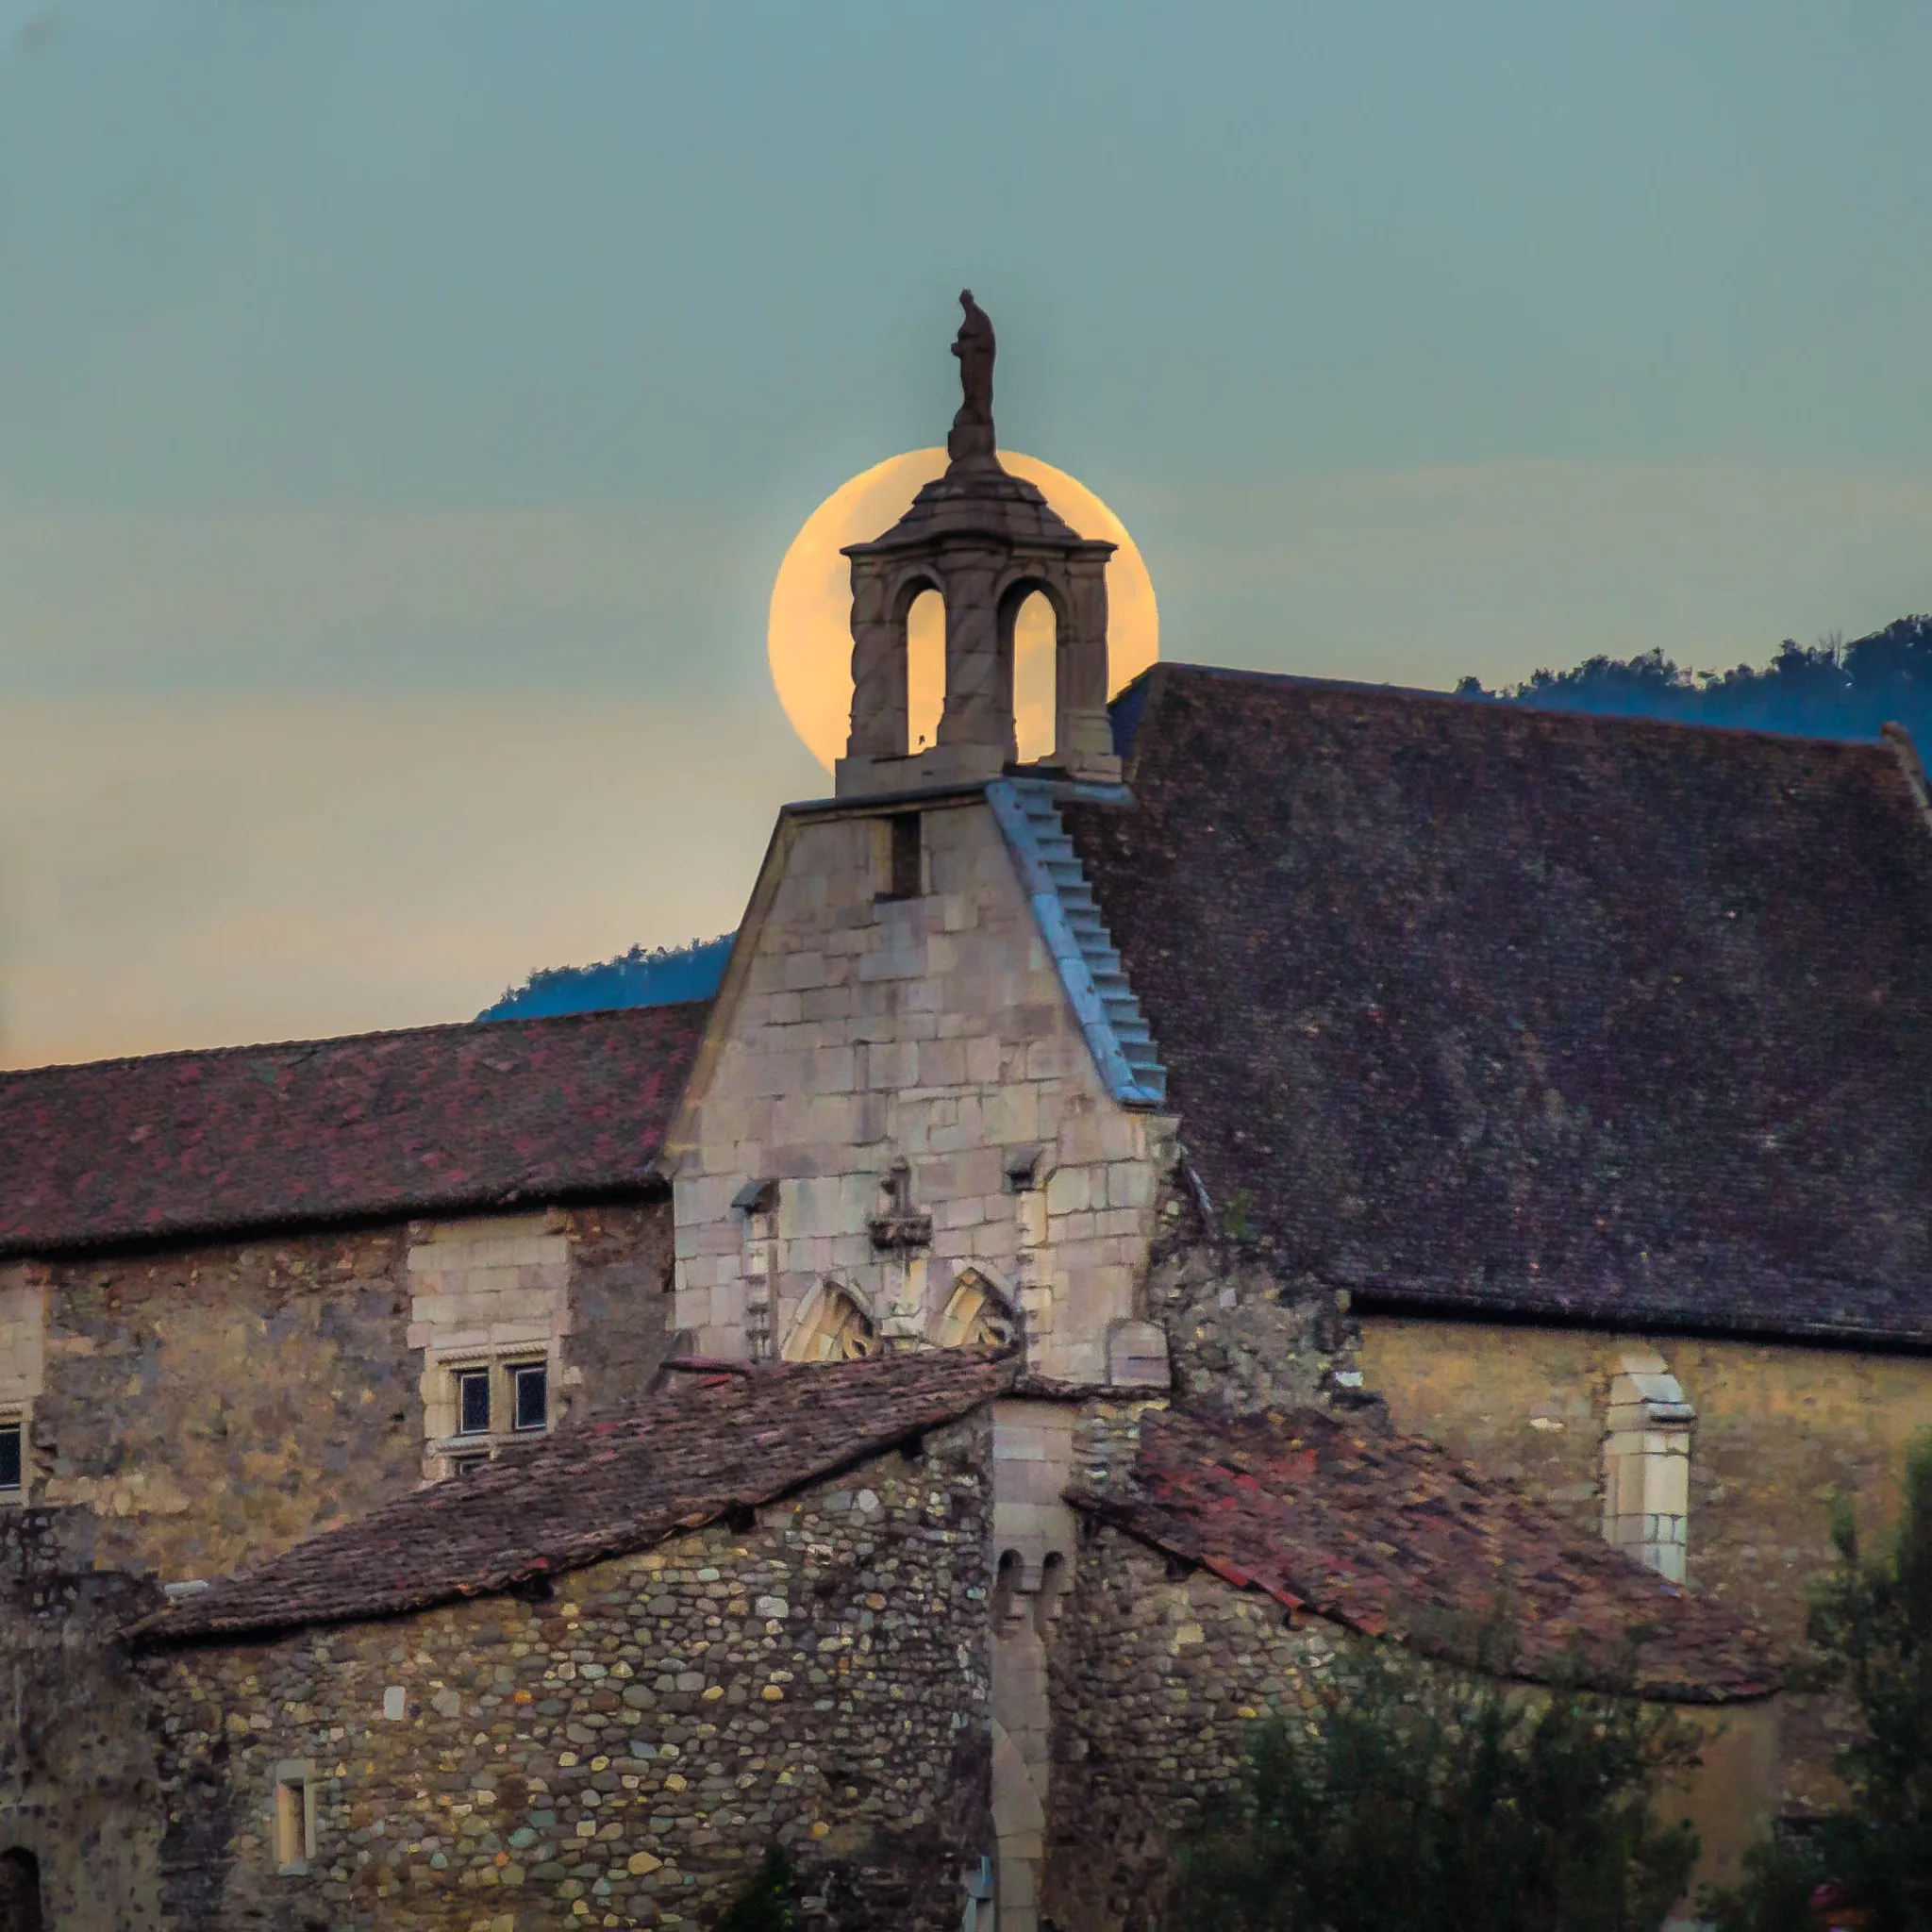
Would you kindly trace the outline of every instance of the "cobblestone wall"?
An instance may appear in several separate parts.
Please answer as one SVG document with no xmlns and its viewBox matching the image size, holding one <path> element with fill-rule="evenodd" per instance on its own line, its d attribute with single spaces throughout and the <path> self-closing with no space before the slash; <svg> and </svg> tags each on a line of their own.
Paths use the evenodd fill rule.
<svg viewBox="0 0 1932 1932">
<path fill-rule="evenodd" d="M 1240 1784 L 1248 1724 L 1271 1712 L 1309 1710 L 1324 1684 L 1345 1680 L 1351 1636 L 1315 1618 L 1292 1628 L 1281 1606 L 1256 1592 L 1237 1591 L 1204 1572 L 1170 1578 L 1165 1560 L 1120 1533 L 1090 1522 L 1082 1534 L 1074 1587 L 1060 1607 L 1048 1657 L 1056 1720 L 1043 1909 L 1061 1932 L 1149 1932 L 1157 1924 L 1170 1832 L 1193 1823 Z"/>
<path fill-rule="evenodd" d="M 774 1843 L 785 1846 L 841 1932 L 905 1932 L 958 1924 L 961 1872 L 991 1847 L 987 1804 L 989 1422 L 981 1416 L 928 1438 L 920 1457 L 887 1457 L 764 1512 L 755 1528 L 716 1527 L 558 1579 L 552 1600 L 484 1599 L 387 1623 L 304 1632 L 271 1643 L 155 1653 L 142 1662 L 159 1700 L 168 1758 L 173 1925 L 419 1928 L 429 1932 L 532 1932 L 551 1926 L 707 1926 Z M 278 1873 L 270 1818 L 278 1766 L 313 1766 L 317 1856 L 306 1874 Z"/>
<path fill-rule="evenodd" d="M 94 1524 L 85 1512 L 28 1508 L 0 1514 L 0 1684 L 6 1718 L 0 1724 L 0 1853 L 19 1848 L 32 1854 L 39 1867 L 44 1923 L 66 1932 L 152 1932 L 160 1924 L 155 1865 L 160 1808 L 154 1752 L 142 1691 L 113 1634 L 160 1603 L 154 1586 L 88 1570 Z"/>
</svg>

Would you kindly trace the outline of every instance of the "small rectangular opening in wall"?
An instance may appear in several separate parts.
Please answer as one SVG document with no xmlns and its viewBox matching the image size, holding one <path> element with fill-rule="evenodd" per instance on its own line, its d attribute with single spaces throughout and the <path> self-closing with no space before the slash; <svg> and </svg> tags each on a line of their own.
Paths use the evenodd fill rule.
<svg viewBox="0 0 1932 1932">
<path fill-rule="evenodd" d="M 923 842 L 921 814 L 917 812 L 893 813 L 887 821 L 887 887 L 877 897 L 891 899 L 909 899 L 921 896 L 923 890 Z"/>
<path fill-rule="evenodd" d="M 540 1432 L 547 1428 L 548 1417 L 547 1397 L 547 1364 L 514 1365 L 509 1372 L 512 1390 L 512 1426 L 517 1431 Z"/>
<path fill-rule="evenodd" d="M 275 1854 L 278 1873 L 284 1875 L 306 1875 L 315 1854 L 315 1795 L 311 1767 L 302 1762 L 285 1762 L 276 1770 L 272 1824 Z"/>
<path fill-rule="evenodd" d="M 458 1433 L 464 1436 L 489 1434 L 491 1425 L 490 1371 L 486 1368 L 458 1371 Z"/>
<path fill-rule="evenodd" d="M 21 1500 L 24 1486 L 25 1429 L 22 1420 L 16 1418 L 0 1419 L 0 1502 L 17 1502 Z"/>
</svg>

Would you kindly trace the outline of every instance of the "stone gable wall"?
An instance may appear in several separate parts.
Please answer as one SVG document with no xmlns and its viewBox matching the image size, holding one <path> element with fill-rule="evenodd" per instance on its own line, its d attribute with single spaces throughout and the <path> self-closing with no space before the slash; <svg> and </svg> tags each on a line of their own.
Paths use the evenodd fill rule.
<svg viewBox="0 0 1932 1932">
<path fill-rule="evenodd" d="M 780 835 L 777 876 L 725 1037 L 698 1074 L 685 1145 L 677 1148 L 677 1321 L 700 1353 L 744 1357 L 762 1335 L 775 1354 L 812 1291 L 828 1278 L 849 1287 L 882 1334 L 930 1337 L 961 1269 L 974 1265 L 1024 1310 L 1033 1367 L 1073 1380 L 1105 1379 L 1109 1326 L 1137 1314 L 1136 1293 L 1154 1230 L 1158 1178 L 1172 1162 L 1172 1120 L 1123 1110 L 1102 1084 L 989 807 L 977 800 L 922 812 L 925 893 L 915 899 L 882 899 L 888 819 L 879 813 L 804 821 Z M 908 1164 L 910 1208 L 931 1217 L 930 1243 L 885 1253 L 869 1233 L 883 1179 L 900 1159 Z M 734 1198 L 747 1183 L 779 1182 L 773 1261 L 758 1254 Z M 1039 1150 L 1038 1187 L 1016 1192 L 1007 1178 L 1009 1156 Z"/>
<path fill-rule="evenodd" d="M 1914 1434 L 1932 1425 L 1932 1358 L 1754 1341 L 1632 1335 L 1369 1314 L 1362 1319 L 1361 1366 L 1366 1385 L 1384 1398 L 1397 1426 L 1428 1436 L 1491 1474 L 1509 1478 L 1593 1537 L 1600 1533 L 1606 1406 L 1619 1357 L 1632 1348 L 1655 1349 L 1697 1411 L 1690 1455 L 1688 1587 L 1767 1631 L 1787 1656 L 1802 1644 L 1808 1586 L 1833 1565 L 1830 1523 L 1837 1500 L 1851 1502 L 1867 1539 L 1896 1522 L 1906 1450 Z M 1783 1702 L 1784 1807 L 1799 1810 L 1837 1798 L 1830 1762 L 1845 1734 L 1846 1712 L 1835 1700 L 1788 1696 Z"/>
<path fill-rule="evenodd" d="M 990 1421 L 983 1415 L 927 1437 L 919 1457 L 885 1457 L 762 1512 L 755 1528 L 714 1527 L 559 1578 L 548 1602 L 492 1597 L 384 1622 L 301 1632 L 274 1641 L 153 1653 L 141 1662 L 158 1702 L 171 1799 L 166 1854 L 175 1874 L 170 1927 L 382 1927 L 384 1932 L 530 1932 L 576 1925 L 706 1926 L 741 1888 L 769 1846 L 782 1843 L 842 1932 L 952 1932 L 962 1911 L 961 1873 L 991 1846 L 988 1801 Z M 318 1797 L 316 1858 L 307 1875 L 277 1875 L 267 1833 L 277 1765 L 312 1764 Z"/>
<path fill-rule="evenodd" d="M 401 1224 L 18 1266 L 0 1276 L 1 1343 L 25 1333 L 29 1347 L 8 1345 L 0 1374 L 31 1374 L 28 1502 L 88 1510 L 96 1522 L 95 1558 L 102 1568 L 157 1568 L 167 1580 L 212 1577 L 279 1552 L 308 1535 L 409 1490 L 425 1474 L 425 1347 L 435 1327 L 417 1319 L 425 1276 L 408 1261 L 430 1229 Z M 508 1300 L 542 1302 L 541 1327 L 555 1338 L 554 1419 L 643 1396 L 669 1345 L 670 1207 L 668 1201 L 442 1224 L 436 1231 L 469 1230 L 491 1259 L 503 1224 L 543 1221 L 555 1262 L 541 1294 L 513 1291 Z M 458 1320 L 477 1313 L 460 1291 L 449 1298 Z M 485 1299 L 500 1313 L 508 1302 L 493 1291 Z"/>
</svg>

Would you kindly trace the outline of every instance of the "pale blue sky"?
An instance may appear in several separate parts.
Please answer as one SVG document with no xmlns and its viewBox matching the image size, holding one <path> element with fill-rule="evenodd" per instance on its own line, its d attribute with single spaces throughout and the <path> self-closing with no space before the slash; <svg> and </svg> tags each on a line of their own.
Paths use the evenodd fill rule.
<svg viewBox="0 0 1932 1932">
<path fill-rule="evenodd" d="M 530 967 L 717 929 L 735 920 L 772 807 L 822 782 L 777 720 L 763 673 L 763 606 L 778 555 L 813 503 L 858 468 L 940 438 L 953 403 L 953 291 L 970 281 L 999 325 L 1001 433 L 1099 490 L 1137 534 L 1159 591 L 1167 656 L 1442 684 L 1659 643 L 1685 661 L 1722 662 L 1932 606 L 1932 10 L 1920 0 L 1480 0 L 1392 4 L 672 4 L 618 0 L 0 0 L 0 1058 L 458 1017 Z M 635 715 L 623 772 L 575 776 L 572 720 Z M 330 774 L 389 746 L 348 814 Z M 542 886 L 504 858 L 512 824 L 541 851 Z M 398 835 L 372 843 L 364 815 L 389 782 Z M 583 827 L 591 804 L 636 825 Z"/>
</svg>

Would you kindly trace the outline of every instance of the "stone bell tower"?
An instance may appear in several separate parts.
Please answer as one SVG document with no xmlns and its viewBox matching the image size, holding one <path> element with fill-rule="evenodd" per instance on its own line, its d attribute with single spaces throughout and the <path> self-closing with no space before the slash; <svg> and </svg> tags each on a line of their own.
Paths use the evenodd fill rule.
<svg viewBox="0 0 1932 1932">
<path fill-rule="evenodd" d="M 844 549 L 851 561 L 854 698 L 847 751 L 836 769 L 837 795 L 858 796 L 996 778 L 1015 763 L 1014 630 L 1019 609 L 1036 591 L 1046 597 L 1056 619 L 1055 749 L 1042 766 L 1070 777 L 1113 783 L 1121 775 L 1108 716 L 1107 564 L 1116 545 L 1080 537 L 1054 511 L 1037 487 L 1008 473 L 999 462 L 991 409 L 994 337 L 991 322 L 967 290 L 960 298 L 965 316 L 952 352 L 959 358 L 963 398 L 948 441 L 949 465 L 943 475 L 924 487 L 901 521 L 878 538 Z M 944 704 L 934 747 L 912 753 L 908 742 L 908 615 L 916 598 L 928 589 L 940 594 L 945 610 Z"/>
</svg>

